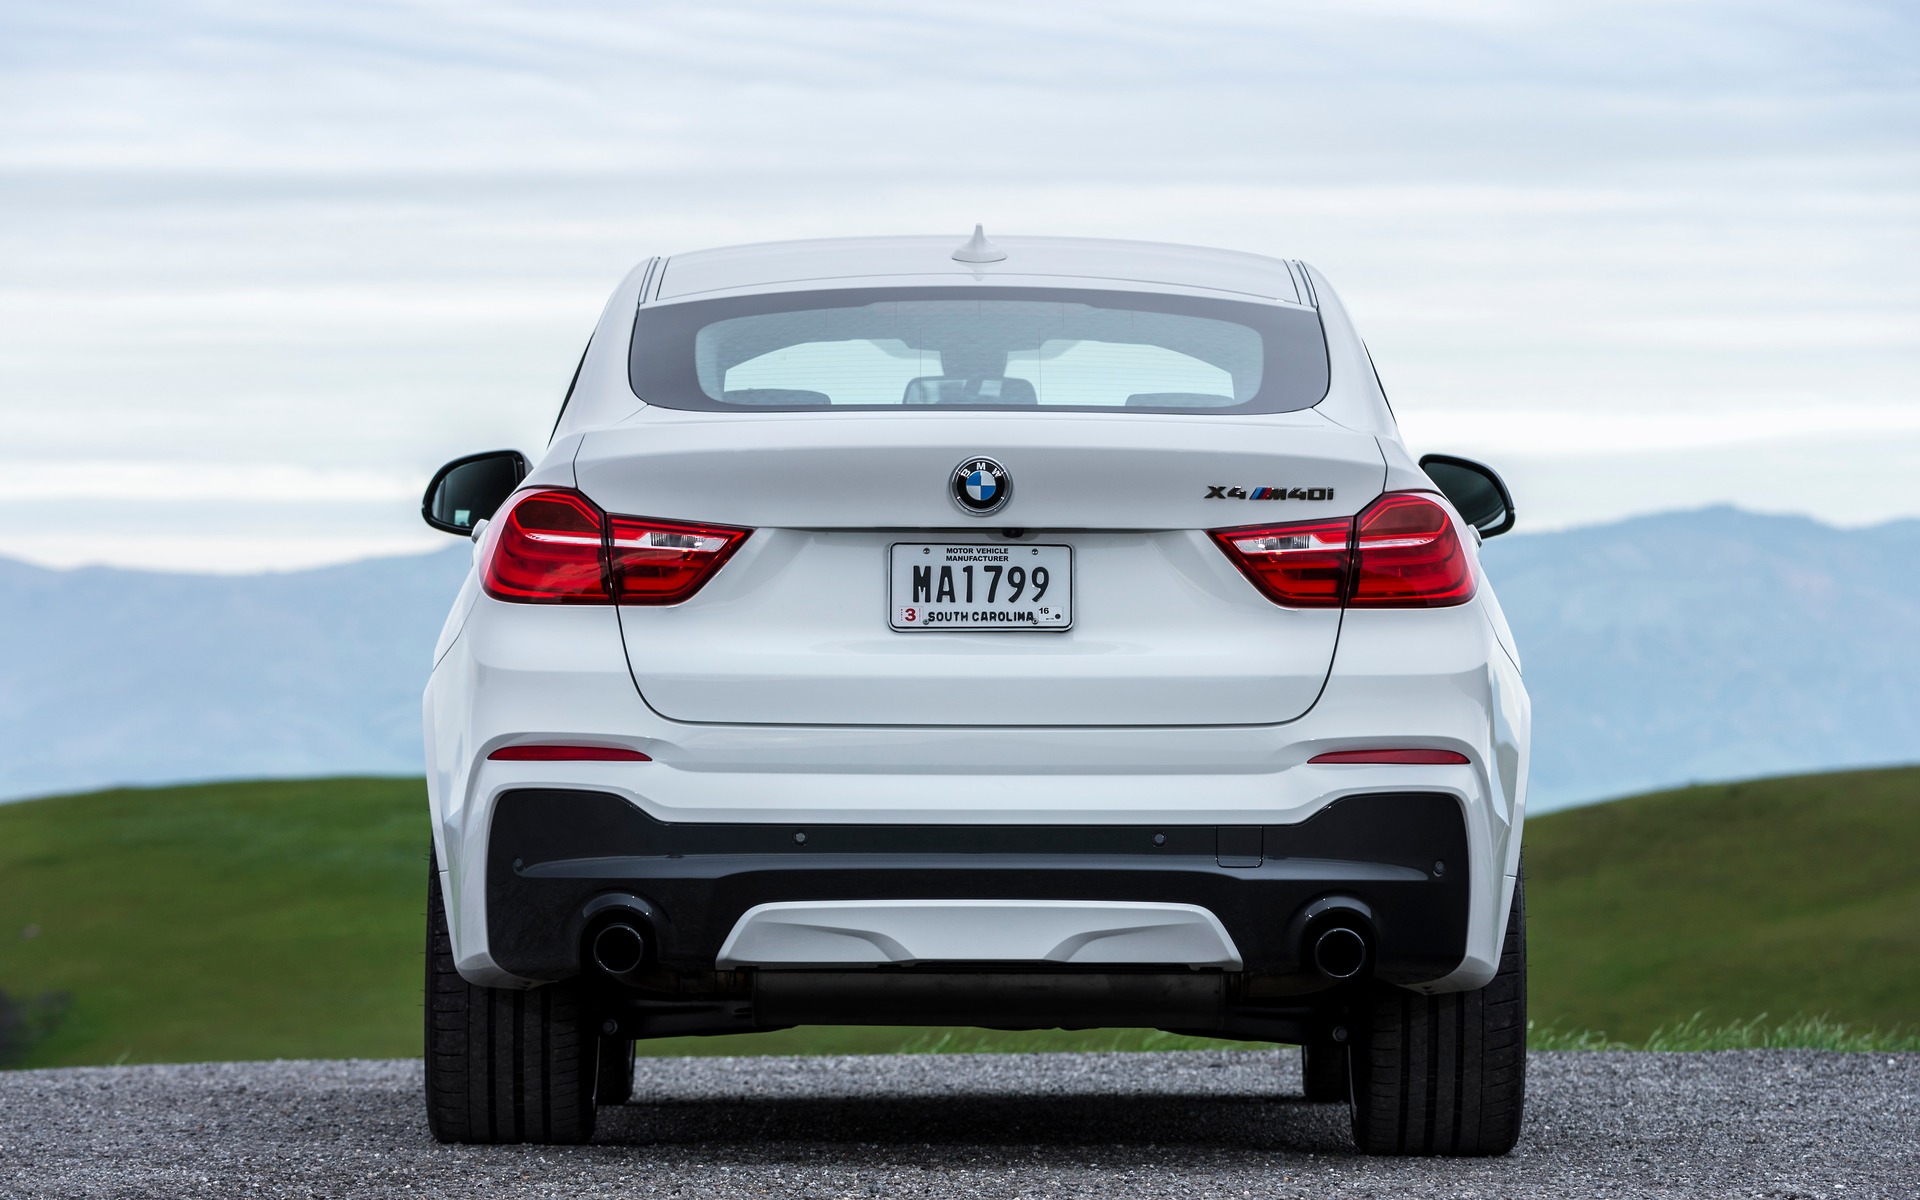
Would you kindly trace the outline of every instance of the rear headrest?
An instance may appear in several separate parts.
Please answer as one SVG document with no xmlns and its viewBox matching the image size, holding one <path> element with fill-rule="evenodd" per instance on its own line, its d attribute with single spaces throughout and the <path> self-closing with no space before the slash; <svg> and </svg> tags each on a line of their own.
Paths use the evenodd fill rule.
<svg viewBox="0 0 1920 1200">
<path fill-rule="evenodd" d="M 749 388 L 724 391 L 724 401 L 729 404 L 748 405 L 824 407 L 831 404 L 828 394 L 811 390 L 779 388 Z"/>
<path fill-rule="evenodd" d="M 1164 392 L 1160 393 L 1140 393 L 1129 395 L 1124 404 L 1129 407 L 1198 408 L 1211 407 L 1228 407 L 1241 403 L 1231 396 L 1216 394 L 1188 392 Z"/>
<path fill-rule="evenodd" d="M 913 379 L 907 384 L 902 397 L 902 405 L 970 404 L 1037 405 L 1037 395 L 1031 381 L 1016 377 L 976 379 L 953 377 L 926 376 Z"/>
</svg>

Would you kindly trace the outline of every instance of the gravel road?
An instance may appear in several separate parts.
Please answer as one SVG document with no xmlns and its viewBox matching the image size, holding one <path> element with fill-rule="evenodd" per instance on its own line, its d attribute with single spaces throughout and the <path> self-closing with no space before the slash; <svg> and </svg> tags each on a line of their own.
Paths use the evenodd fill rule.
<svg viewBox="0 0 1920 1200">
<path fill-rule="evenodd" d="M 1735 1052 L 1689 1055 L 1546 1053 L 1532 1056 L 1527 1127 L 1516 1153 L 1498 1160 L 1366 1160 L 1351 1153 L 1343 1106 L 1309 1105 L 1300 1098 L 1296 1053 L 1240 1052 L 641 1060 L 636 1092 L 651 1101 L 603 1112 L 596 1144 L 576 1148 L 436 1146 L 424 1128 L 417 1061 L 280 1062 L 0 1072 L 0 1197 L 794 1196 L 807 1197 L 1326 1197 L 1920 1197 L 1920 1055 Z"/>
</svg>

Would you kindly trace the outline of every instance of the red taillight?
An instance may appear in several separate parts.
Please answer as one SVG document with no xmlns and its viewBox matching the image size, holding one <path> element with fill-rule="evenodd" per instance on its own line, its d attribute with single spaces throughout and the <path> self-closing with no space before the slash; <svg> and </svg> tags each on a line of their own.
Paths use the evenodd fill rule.
<svg viewBox="0 0 1920 1200">
<path fill-rule="evenodd" d="M 1343 519 L 1211 531 L 1211 535 L 1252 583 L 1273 602 L 1292 607 L 1340 607 L 1345 593 L 1352 522 Z"/>
<path fill-rule="evenodd" d="M 694 595 L 743 542 L 750 531 L 735 528 L 649 520 L 618 516 L 610 518 L 612 573 L 620 603 L 631 605 L 665 605 L 679 603 Z"/>
<path fill-rule="evenodd" d="M 616 747 L 547 744 L 512 745 L 499 748 L 487 755 L 490 760 L 513 761 L 628 761 L 643 762 L 652 761 L 648 755 L 634 750 Z"/>
<path fill-rule="evenodd" d="M 1308 760 L 1314 764 L 1385 764 L 1408 765 L 1454 765 L 1467 764 L 1471 761 L 1464 755 L 1453 751 L 1425 749 L 1363 749 L 1321 753 Z"/>
<path fill-rule="evenodd" d="M 570 491 L 551 490 L 529 493 L 517 499 L 500 521 L 499 532 L 488 531 L 494 543 L 482 574 L 486 592 L 497 599 L 525 603 L 610 603 L 606 582 L 604 551 L 604 514 L 582 495 Z"/>
<path fill-rule="evenodd" d="M 1473 563 L 1447 511 L 1432 498 L 1418 493 L 1389 493 L 1374 502 L 1356 518 L 1356 572 L 1348 602 L 1350 607 L 1439 607 L 1462 604 L 1472 598 L 1476 587 Z"/>
<path fill-rule="evenodd" d="M 1351 520 L 1318 521 L 1209 531 L 1214 539 L 1255 586 L 1273 602 L 1296 608 L 1341 607 L 1436 607 L 1463 604 L 1473 596 L 1476 584 L 1473 563 L 1446 510 L 1430 497 L 1417 493 L 1388 493 Z"/>
<path fill-rule="evenodd" d="M 692 597 L 748 536 L 751 530 L 607 515 L 578 492 L 557 489 L 527 493 L 516 500 L 487 537 L 493 544 L 483 572 L 484 589 L 496 599 L 525 603 L 665 605 L 678 603 Z"/>
</svg>

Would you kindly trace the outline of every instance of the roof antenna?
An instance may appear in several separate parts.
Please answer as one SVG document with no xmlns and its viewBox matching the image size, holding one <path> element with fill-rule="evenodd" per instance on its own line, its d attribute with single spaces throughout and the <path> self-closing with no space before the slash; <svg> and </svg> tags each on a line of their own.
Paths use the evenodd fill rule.
<svg viewBox="0 0 1920 1200">
<path fill-rule="evenodd" d="M 970 239 L 952 254 L 952 260 L 965 263 L 987 263 L 1005 260 L 1008 256 L 1006 251 L 986 238 L 982 225 L 977 224 Z"/>
</svg>

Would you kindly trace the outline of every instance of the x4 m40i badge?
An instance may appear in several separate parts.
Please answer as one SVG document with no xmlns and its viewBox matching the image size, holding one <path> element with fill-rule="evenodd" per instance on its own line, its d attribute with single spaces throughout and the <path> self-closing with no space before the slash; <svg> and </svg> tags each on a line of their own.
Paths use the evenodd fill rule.
<svg viewBox="0 0 1920 1200">
<path fill-rule="evenodd" d="M 1207 485 L 1206 499 L 1259 500 L 1289 500 L 1328 501 L 1334 499 L 1334 489 L 1330 487 L 1290 488 L 1279 486 L 1263 486 L 1250 488 L 1226 485 Z"/>
</svg>

